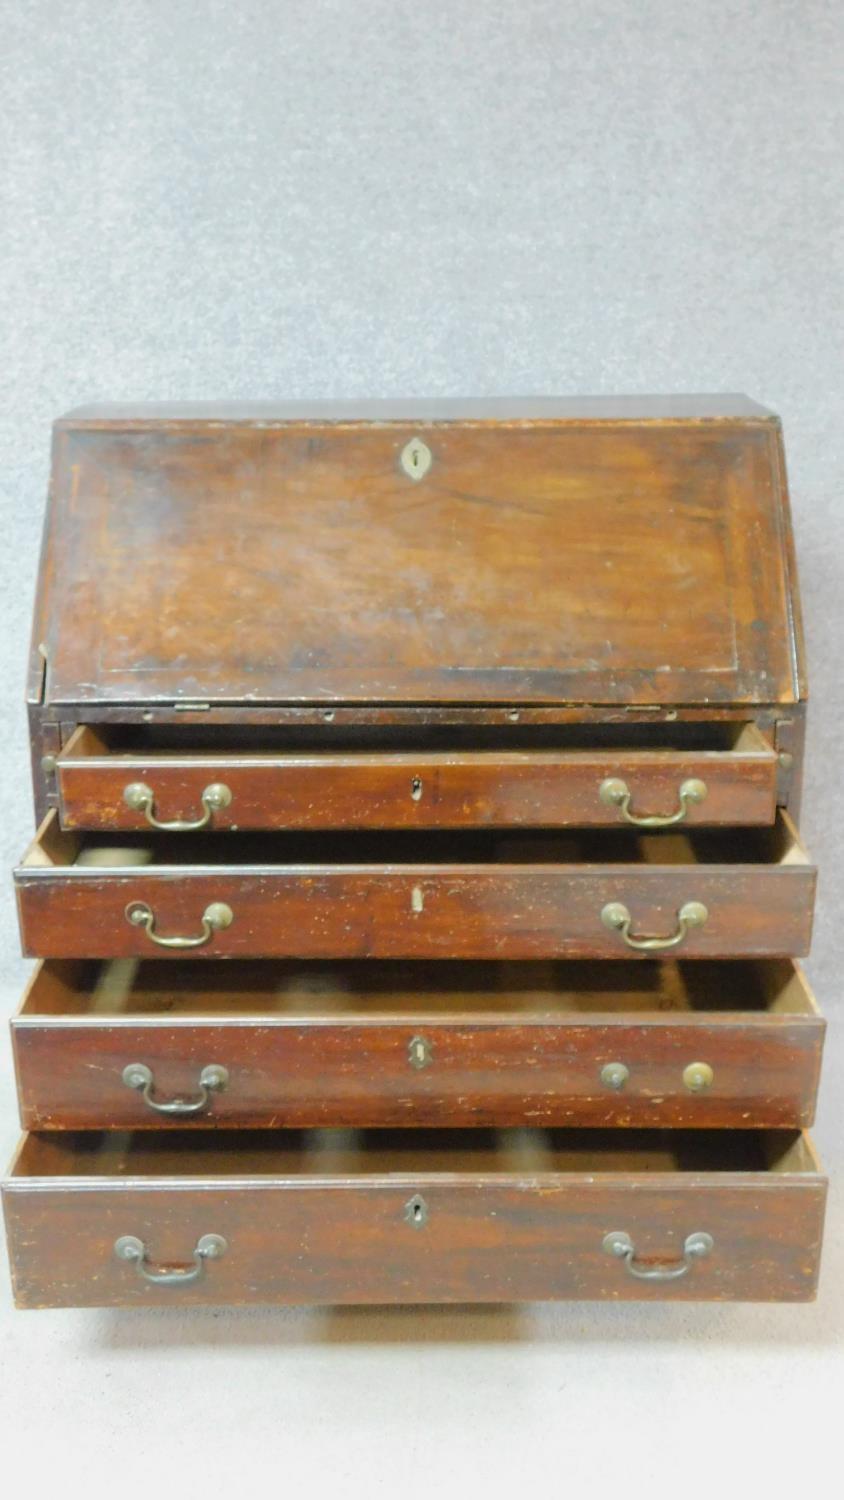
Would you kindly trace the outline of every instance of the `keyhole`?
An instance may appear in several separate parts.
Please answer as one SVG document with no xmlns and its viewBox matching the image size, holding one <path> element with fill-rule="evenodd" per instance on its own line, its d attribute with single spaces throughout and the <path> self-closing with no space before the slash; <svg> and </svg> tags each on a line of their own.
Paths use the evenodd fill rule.
<svg viewBox="0 0 844 1500">
<path fill-rule="evenodd" d="M 403 449 L 400 456 L 400 464 L 406 475 L 414 481 L 420 481 L 431 466 L 432 456 L 428 447 L 419 438 L 413 438 Z"/>
<path fill-rule="evenodd" d="M 423 793 L 423 783 L 420 776 L 413 776 L 411 783 L 411 796 L 414 801 L 421 800 Z"/>
<path fill-rule="evenodd" d="M 422 1195 L 415 1194 L 405 1205 L 404 1212 L 404 1219 L 413 1227 L 423 1227 L 428 1221 L 428 1207 Z"/>
<path fill-rule="evenodd" d="M 408 1059 L 411 1066 L 417 1069 L 421 1069 L 429 1065 L 431 1061 L 431 1046 L 427 1039 L 418 1035 L 412 1038 L 408 1045 Z"/>
</svg>

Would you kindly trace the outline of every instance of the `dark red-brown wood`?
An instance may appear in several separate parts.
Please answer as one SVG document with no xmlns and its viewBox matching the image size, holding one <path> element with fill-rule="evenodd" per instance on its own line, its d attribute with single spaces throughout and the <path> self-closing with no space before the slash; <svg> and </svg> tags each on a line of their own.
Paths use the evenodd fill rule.
<svg viewBox="0 0 844 1500">
<path fill-rule="evenodd" d="M 555 1297 L 803 1300 L 814 1293 L 826 1185 L 807 1139 L 753 1127 L 803 1125 L 812 1115 L 824 1026 L 800 974 L 780 956 L 808 949 L 815 875 L 795 834 L 805 721 L 803 643 L 779 421 L 743 398 L 635 398 L 619 401 L 83 409 L 58 422 L 27 688 L 38 812 L 53 810 L 16 877 L 26 951 L 49 956 L 12 1027 L 23 1120 L 44 1130 L 27 1138 L 3 1192 L 19 1306 L 498 1300 Z M 688 810 L 689 829 L 638 839 L 598 797 L 605 776 L 627 780 L 637 813 L 671 811 L 683 778 L 706 780 L 708 797 Z M 192 1096 L 204 1065 L 225 1065 L 229 1078 L 191 1130 L 173 1131 L 122 1078 L 127 1062 L 151 1068 L 157 1099 Z M 142 1236 L 152 1266 L 188 1267 L 199 1236 L 224 1233 L 229 1249 L 195 1283 L 153 1288 L 113 1252 L 118 1235 Z M 234 796 L 201 834 L 153 835 L 122 798 L 129 777 L 151 783 L 161 820 L 195 818 L 206 785 L 224 779 Z M 627 904 L 636 935 L 668 937 L 685 901 L 705 902 L 710 918 L 659 959 L 635 958 L 600 916 L 608 900 Z M 602 1247 L 608 1230 L 631 1234 L 639 1265 L 677 1267 L 687 1234 L 712 1234 L 712 1252 L 678 1281 L 640 1282 Z M 229 902 L 235 918 L 201 950 L 160 950 L 124 913 L 138 899 L 151 905 L 160 934 L 195 936 L 208 903 Z M 431 465 L 417 482 L 401 463 L 409 439 L 428 445 Z M 713 1069 L 708 1089 L 691 1094 L 682 1074 L 691 1061 Z M 600 1074 L 611 1061 L 629 1069 L 618 1092 Z"/>
<path fill-rule="evenodd" d="M 730 750 L 637 749 L 620 745 L 617 750 L 418 750 L 399 753 L 319 750 L 306 753 L 155 751 L 110 750 L 107 740 L 87 727 L 80 729 L 57 759 L 60 820 L 67 829 L 136 830 L 149 826 L 143 811 L 127 806 L 125 789 L 140 781 L 154 793 L 153 815 L 159 822 L 196 820 L 204 815 L 202 796 L 208 787 L 222 782 L 230 793 L 230 803 L 213 811 L 208 829 L 291 829 L 466 828 L 490 826 L 625 826 L 620 809 L 601 799 L 604 780 L 623 778 L 631 793 L 631 816 L 671 816 L 683 809 L 683 826 L 770 824 L 776 809 L 777 758 L 773 747 L 749 724 L 738 733 Z M 702 801 L 681 801 L 681 789 L 689 778 L 701 781 L 706 790 Z"/>
<path fill-rule="evenodd" d="M 103 409 L 69 414 L 55 428 L 51 494 L 31 659 L 30 694 L 50 704 L 191 702 L 266 703 L 793 703 L 803 696 L 800 631 L 779 424 L 775 416 L 740 400 L 673 402 L 458 404 L 415 404 L 375 413 L 369 407 L 163 410 Z M 415 438 L 429 445 L 431 466 L 418 482 L 401 468 L 401 451 Z"/>
<path fill-rule="evenodd" d="M 816 876 L 785 814 L 770 831 L 640 835 L 599 830 L 592 834 L 481 836 L 462 845 L 474 862 L 460 861 L 460 844 L 450 836 L 431 834 L 425 846 L 409 834 L 324 836 L 291 837 L 283 863 L 281 835 L 247 835 L 145 836 L 127 844 L 128 854 L 104 836 L 90 843 L 59 831 L 52 813 L 15 876 L 24 952 L 38 957 L 111 957 L 626 958 L 631 954 L 620 933 L 602 924 L 604 905 L 623 901 L 632 913 L 634 935 L 668 937 L 677 930 L 679 910 L 689 901 L 703 902 L 710 914 L 706 924 L 687 932 L 680 957 L 800 956 L 809 950 Z M 162 936 L 192 937 L 201 933 L 203 914 L 212 903 L 226 903 L 234 915 L 230 926 L 214 933 L 204 946 L 182 952 L 161 948 L 126 918 L 127 906 L 146 902 Z"/>
<path fill-rule="evenodd" d="M 401 1303 L 579 1298 L 621 1300 L 807 1300 L 815 1294 L 826 1186 L 808 1140 L 754 1132 L 517 1132 L 497 1138 L 474 1132 L 363 1138 L 322 1131 L 312 1137 L 212 1133 L 137 1137 L 57 1136 L 27 1138 L 3 1193 L 16 1301 L 20 1307 L 210 1305 L 224 1303 Z M 113 1251 L 117 1238 L 131 1234 L 144 1242 L 152 1268 L 187 1269 L 200 1236 L 222 1234 L 229 1248 L 190 1285 L 151 1286 Z M 679 1264 L 686 1236 L 702 1232 L 713 1236 L 712 1250 L 679 1280 L 640 1281 L 601 1247 L 609 1230 L 628 1233 L 641 1263 L 654 1268 Z M 423 1222 L 414 1221 L 410 1204 L 423 1198 Z"/>
<path fill-rule="evenodd" d="M 728 1127 L 808 1125 L 813 1116 L 825 1026 L 802 974 L 790 963 L 512 964 L 264 963 L 104 965 L 53 961 L 40 966 L 12 1028 L 22 1120 L 26 1129 L 215 1127 L 408 1126 L 549 1124 Z M 157 1101 L 197 1100 L 202 1069 L 216 1063 L 229 1071 L 225 1090 L 211 1093 L 204 1112 L 185 1120 L 160 1115 L 122 1080 L 125 1067 L 138 1061 L 151 1069 Z M 684 1069 L 702 1061 L 714 1071 L 711 1085 L 696 1094 L 684 1082 Z M 622 1062 L 630 1076 L 617 1092 L 601 1078 L 603 1067 Z"/>
</svg>

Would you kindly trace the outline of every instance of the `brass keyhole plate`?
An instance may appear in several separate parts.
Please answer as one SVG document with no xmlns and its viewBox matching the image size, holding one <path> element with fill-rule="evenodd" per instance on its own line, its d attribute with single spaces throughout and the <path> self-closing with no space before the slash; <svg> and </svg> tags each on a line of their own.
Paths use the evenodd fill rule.
<svg viewBox="0 0 844 1500">
<path fill-rule="evenodd" d="M 432 463 L 432 455 L 430 450 L 420 438 L 414 437 L 405 446 L 400 455 L 400 465 L 405 474 L 414 481 L 420 481 L 428 472 Z"/>
</svg>

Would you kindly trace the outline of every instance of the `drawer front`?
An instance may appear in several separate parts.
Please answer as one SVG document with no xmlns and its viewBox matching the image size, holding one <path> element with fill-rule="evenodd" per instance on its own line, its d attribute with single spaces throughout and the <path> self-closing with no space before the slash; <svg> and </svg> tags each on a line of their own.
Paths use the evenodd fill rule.
<svg viewBox="0 0 844 1500">
<path fill-rule="evenodd" d="M 265 870 L 115 871 L 43 869 L 17 872 L 18 900 L 24 953 L 42 957 L 200 957 L 543 958 L 629 958 L 632 951 L 620 927 L 606 923 L 605 908 L 627 910 L 633 941 L 661 943 L 660 951 L 685 957 L 804 955 L 809 949 L 814 897 L 814 871 L 802 867 L 662 868 L 643 869 L 620 866 L 411 866 L 400 870 L 381 865 L 368 867 L 269 867 Z M 693 904 L 706 910 L 704 925 L 693 925 L 683 917 Z M 161 946 L 174 938 L 184 947 Z"/>
<path fill-rule="evenodd" d="M 483 826 L 700 825 L 772 823 L 776 807 L 776 754 L 753 727 L 746 727 L 735 751 L 685 752 L 677 750 L 474 752 L 399 754 L 158 755 L 150 756 L 79 754 L 92 737 L 84 728 L 57 760 L 60 816 L 65 829 L 142 830 L 148 826 L 215 829 L 292 829 L 467 828 Z"/>
<path fill-rule="evenodd" d="M 16 1300 L 21 1307 L 274 1303 L 400 1303 L 566 1299 L 657 1300 L 806 1300 L 815 1293 L 826 1185 L 817 1174 L 778 1177 L 760 1173 L 530 1173 L 491 1176 L 475 1172 L 429 1173 L 421 1166 L 413 1173 L 338 1178 L 217 1177 L 137 1181 L 13 1177 L 5 1186 L 5 1210 Z"/>
<path fill-rule="evenodd" d="M 748 975 L 747 987 L 770 992 L 770 1008 L 754 1013 L 682 1010 L 684 981 L 676 971 L 657 987 L 640 964 L 634 966 L 615 1013 L 589 1010 L 596 966 L 568 982 L 585 986 L 571 996 L 490 989 L 461 994 L 457 974 L 452 987 L 400 994 L 401 975 L 396 972 L 394 993 L 354 994 L 359 972 L 325 976 L 308 1001 L 307 986 L 319 984 L 320 974 L 304 974 L 297 1000 L 295 977 L 278 975 L 279 994 L 226 980 L 222 1006 L 219 992 L 202 985 L 209 966 L 176 969 L 172 985 L 154 964 L 161 986 L 143 980 L 138 996 L 121 999 L 119 1016 L 105 1010 L 94 980 L 84 1016 L 49 1012 L 58 1005 L 80 1005 L 80 991 L 63 988 L 63 966 L 46 965 L 32 986 L 25 1010 L 11 1023 L 24 1129 L 80 1129 L 251 1126 L 541 1125 L 733 1127 L 810 1125 L 813 1116 L 825 1027 L 802 977 L 791 964 Z M 735 1000 L 739 965 L 723 981 Z M 711 997 L 718 993 L 715 972 L 703 982 Z"/>
</svg>

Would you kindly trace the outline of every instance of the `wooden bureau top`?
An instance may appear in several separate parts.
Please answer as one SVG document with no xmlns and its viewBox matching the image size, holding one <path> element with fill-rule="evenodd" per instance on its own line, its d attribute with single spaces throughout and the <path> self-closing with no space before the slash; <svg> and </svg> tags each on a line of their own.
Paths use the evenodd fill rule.
<svg viewBox="0 0 844 1500">
<path fill-rule="evenodd" d="M 506 424 L 531 422 L 736 420 L 744 418 L 777 422 L 776 414 L 740 393 L 704 394 L 497 398 L 405 398 L 347 401 L 132 403 L 99 403 L 76 408 L 57 421 L 59 427 L 185 423 L 267 423 L 271 425 L 302 421 L 353 424 L 380 422 L 493 422 Z"/>
<path fill-rule="evenodd" d="M 490 401 L 82 407 L 55 425 L 50 500 L 33 640 L 29 696 L 53 704 L 154 705 L 198 700 L 222 704 L 768 704 L 793 702 L 804 696 L 798 611 L 780 429 L 777 417 L 743 397 L 679 396 Z"/>
</svg>

